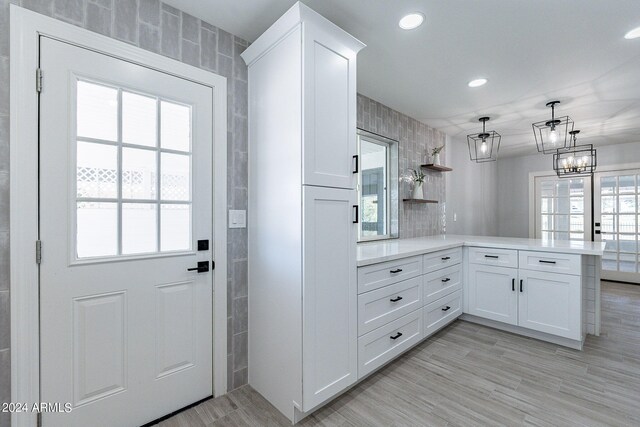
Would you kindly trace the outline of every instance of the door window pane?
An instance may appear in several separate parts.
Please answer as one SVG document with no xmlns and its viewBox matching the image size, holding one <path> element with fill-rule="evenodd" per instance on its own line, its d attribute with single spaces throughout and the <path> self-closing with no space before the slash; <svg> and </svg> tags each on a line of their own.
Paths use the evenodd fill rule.
<svg viewBox="0 0 640 427">
<path fill-rule="evenodd" d="M 619 188 L 619 194 L 627 194 L 631 193 L 632 194 L 636 192 L 635 175 L 628 176 L 618 176 Z"/>
<path fill-rule="evenodd" d="M 156 199 L 157 185 L 156 179 L 157 173 L 157 151 L 128 148 L 123 148 L 122 151 L 122 197 L 125 199 Z"/>
<path fill-rule="evenodd" d="M 190 151 L 191 141 L 191 111 L 190 107 L 169 102 L 163 101 L 161 104 L 161 148 L 185 151 Z"/>
<path fill-rule="evenodd" d="M 117 255 L 118 230 L 117 221 L 117 203 L 79 202 L 77 205 L 77 254 L 78 258 L 105 256 Z"/>
<path fill-rule="evenodd" d="M 157 100 L 154 98 L 140 95 L 128 92 L 122 92 L 122 137 L 124 143 L 148 146 L 157 146 Z"/>
<path fill-rule="evenodd" d="M 191 217 L 190 206 L 186 204 L 161 204 L 161 251 L 168 251 L 187 250 L 191 248 Z"/>
<path fill-rule="evenodd" d="M 601 199 L 601 212 L 604 213 L 613 213 L 617 212 L 617 207 L 616 196 L 602 196 Z"/>
<path fill-rule="evenodd" d="M 123 254 L 128 254 L 149 253 L 157 251 L 157 205 L 154 203 L 124 203 L 122 207 L 122 250 Z"/>
<path fill-rule="evenodd" d="M 615 193 L 616 191 L 617 185 L 617 181 L 616 177 L 602 177 L 601 180 L 601 194 L 604 195 L 610 195 Z"/>
<path fill-rule="evenodd" d="M 619 213 L 636 213 L 636 195 L 619 195 Z"/>
<path fill-rule="evenodd" d="M 555 177 L 545 177 L 536 180 L 536 186 L 539 199 L 536 203 L 540 203 L 540 223 L 536 225 L 538 234 L 543 239 L 561 239 L 584 240 L 585 196 L 584 179 L 561 180 Z"/>
<path fill-rule="evenodd" d="M 82 137 L 112 141 L 117 141 L 118 135 L 117 129 L 118 117 L 118 90 L 113 88 L 84 81 L 79 81 L 77 85 L 77 136 Z"/>
<path fill-rule="evenodd" d="M 76 189 L 77 197 L 82 198 L 113 198 L 117 197 L 118 180 L 117 165 L 117 148 L 113 146 L 101 144 L 84 142 L 78 142 L 76 154 L 77 158 L 76 175 Z"/>
<path fill-rule="evenodd" d="M 162 200 L 167 200 L 186 201 L 190 200 L 190 157 L 186 155 L 166 153 L 161 153 L 161 169 L 162 173 L 161 186 L 161 196 Z"/>
</svg>

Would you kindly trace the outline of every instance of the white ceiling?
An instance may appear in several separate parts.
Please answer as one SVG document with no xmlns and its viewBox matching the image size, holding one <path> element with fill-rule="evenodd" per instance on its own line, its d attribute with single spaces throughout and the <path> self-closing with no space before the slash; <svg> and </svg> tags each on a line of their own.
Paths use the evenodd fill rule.
<svg viewBox="0 0 640 427">
<path fill-rule="evenodd" d="M 465 141 L 465 135 L 482 129 L 476 118 L 485 115 L 493 117 L 487 127 L 502 134 L 501 156 L 536 152 L 531 123 L 546 119 L 550 113 L 544 103 L 555 98 L 562 101 L 557 110 L 558 115 L 569 115 L 581 131 L 579 142 L 597 145 L 640 141 L 640 39 L 626 41 L 623 37 L 628 30 L 640 26 L 640 5 L 638 0 L 482 0 L 303 0 L 311 7 L 368 45 L 358 57 L 358 88 L 359 92 L 447 133 L 456 140 Z M 296 1 L 289 0 L 164 0 L 170 4 L 252 42 Z M 397 24 L 400 17 L 411 11 L 422 11 L 426 16 L 425 24 L 413 31 L 402 31 Z M 490 80 L 485 86 L 473 89 L 467 87 L 467 81 L 484 76 Z"/>
</svg>

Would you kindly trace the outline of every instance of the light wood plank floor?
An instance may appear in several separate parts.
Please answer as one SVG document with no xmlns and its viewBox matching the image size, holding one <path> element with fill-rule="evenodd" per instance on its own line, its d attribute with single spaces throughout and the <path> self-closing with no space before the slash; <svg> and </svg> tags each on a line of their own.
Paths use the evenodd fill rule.
<svg viewBox="0 0 640 427">
<path fill-rule="evenodd" d="M 509 426 L 525 425 L 546 426 L 582 425 L 591 426 L 640 426 L 640 286 L 603 282 L 602 303 L 602 333 L 600 337 L 588 337 L 584 351 L 580 352 L 461 321 L 456 322 L 303 421 L 298 425 L 351 426 Z M 245 386 L 222 397 L 210 400 L 160 423 L 164 427 L 241 426 L 286 426 L 291 424 L 250 386 Z"/>
</svg>

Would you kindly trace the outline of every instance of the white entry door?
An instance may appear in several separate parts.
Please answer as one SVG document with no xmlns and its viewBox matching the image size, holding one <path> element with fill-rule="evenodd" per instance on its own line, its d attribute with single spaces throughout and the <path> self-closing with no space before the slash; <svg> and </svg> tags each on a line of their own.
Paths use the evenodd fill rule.
<svg viewBox="0 0 640 427">
<path fill-rule="evenodd" d="M 640 173 L 640 169 L 631 169 L 606 172 L 599 172 L 594 175 L 594 218 L 595 240 L 606 242 L 605 252 L 603 257 L 601 274 L 603 279 L 640 283 Z"/>
<path fill-rule="evenodd" d="M 209 87 L 42 36 L 40 60 L 45 82 L 40 98 L 40 236 L 42 243 L 42 262 L 40 268 L 41 351 L 41 402 L 71 403 L 72 411 L 66 414 L 43 413 L 43 426 L 137 426 L 212 395 L 212 272 L 193 270 L 200 262 L 209 268 L 212 255 L 212 144 L 213 92 Z M 198 240 L 208 240 L 208 249 L 198 250 Z"/>
</svg>

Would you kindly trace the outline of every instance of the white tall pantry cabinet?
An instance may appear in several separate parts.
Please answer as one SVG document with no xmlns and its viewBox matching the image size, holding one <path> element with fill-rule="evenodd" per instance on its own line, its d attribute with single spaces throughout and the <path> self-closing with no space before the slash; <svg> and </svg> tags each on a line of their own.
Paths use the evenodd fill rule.
<svg viewBox="0 0 640 427">
<path fill-rule="evenodd" d="M 357 300 L 356 255 L 357 225 L 356 174 L 356 56 L 363 44 L 303 4 L 297 3 L 241 55 L 249 67 L 249 180 L 248 233 L 249 249 L 249 383 L 292 421 L 297 421 L 308 412 L 357 381 Z"/>
</svg>

